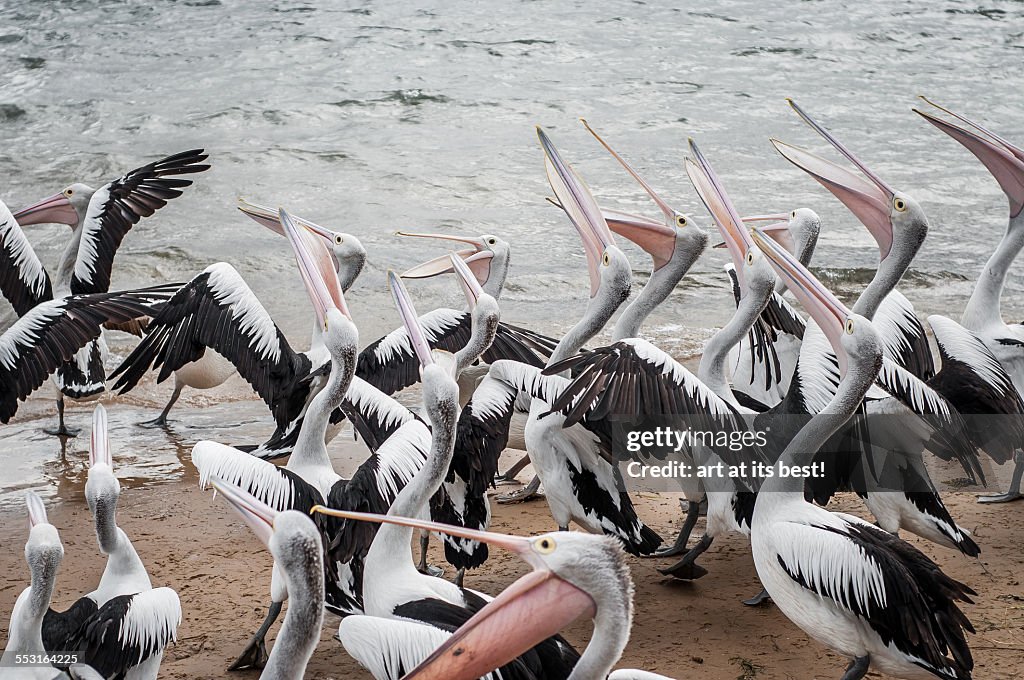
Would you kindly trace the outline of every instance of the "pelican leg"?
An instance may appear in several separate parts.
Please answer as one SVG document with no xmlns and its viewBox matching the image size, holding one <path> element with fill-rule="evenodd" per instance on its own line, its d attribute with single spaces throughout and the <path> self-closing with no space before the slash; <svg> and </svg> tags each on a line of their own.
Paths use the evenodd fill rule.
<svg viewBox="0 0 1024 680">
<path fill-rule="evenodd" d="M 254 634 L 247 646 L 235 661 L 229 666 L 228 670 L 232 671 L 248 669 L 262 669 L 266 664 L 268 657 L 266 648 L 265 637 L 271 626 L 278 617 L 282 608 L 282 602 L 272 602 L 269 608 L 264 622 Z"/>
<path fill-rule="evenodd" d="M 870 665 L 870 655 L 853 659 L 848 666 L 846 671 L 840 680 L 861 680 L 866 675 Z"/>
<path fill-rule="evenodd" d="M 1009 487 L 1006 493 L 993 495 L 988 495 L 978 496 L 978 503 L 1006 503 L 1024 498 L 1021 492 L 1021 483 L 1024 476 L 1024 450 L 1017 450 L 1014 456 L 1014 465 L 1015 465 Z"/>
<path fill-rule="evenodd" d="M 759 606 L 770 601 L 771 599 L 769 593 L 763 587 L 758 594 L 748 599 L 742 601 L 743 604 L 749 606 Z"/>
<path fill-rule="evenodd" d="M 152 420 L 139 423 L 141 427 L 164 427 L 167 423 L 167 417 L 169 412 L 180 396 L 182 389 L 182 385 L 176 384 L 174 390 L 170 399 L 161 413 L 158 417 Z"/>
<path fill-rule="evenodd" d="M 517 475 L 531 462 L 528 454 L 526 454 L 510 468 L 504 473 L 500 474 L 495 477 L 495 484 L 500 485 L 515 484 Z"/>
<path fill-rule="evenodd" d="M 645 555 L 642 557 L 666 557 L 684 554 L 691 534 L 700 514 L 700 502 L 680 500 L 680 505 L 687 504 L 685 510 L 686 513 L 684 522 L 674 543 L 669 547 L 656 550 L 653 554 Z"/>
<path fill-rule="evenodd" d="M 462 588 L 464 587 L 464 577 L 467 568 L 463 567 L 458 569 L 454 583 L 457 587 Z"/>
<path fill-rule="evenodd" d="M 417 564 L 417 570 L 421 573 L 440 578 L 444 573 L 443 569 L 432 565 L 428 565 L 427 560 L 427 553 L 429 546 L 430 537 L 429 532 L 420 530 L 420 558 Z"/>
<path fill-rule="evenodd" d="M 544 496 L 538 492 L 540 485 L 540 479 L 536 475 L 527 486 L 521 489 L 509 493 L 496 496 L 496 499 L 499 504 L 515 504 L 538 499 Z"/>
<path fill-rule="evenodd" d="M 695 560 L 709 548 L 713 542 L 713 538 L 706 533 L 695 546 L 680 560 L 676 564 L 664 569 L 659 569 L 659 572 L 665 575 L 684 580 L 695 580 L 707 574 L 707 570 L 700 566 L 695 564 Z"/>
<path fill-rule="evenodd" d="M 58 428 L 54 429 L 45 429 L 44 432 L 51 435 L 63 437 L 74 437 L 78 435 L 80 431 L 79 429 L 68 429 L 65 424 L 64 413 L 65 407 L 63 394 L 59 393 L 57 399 L 57 407 L 59 423 Z"/>
</svg>

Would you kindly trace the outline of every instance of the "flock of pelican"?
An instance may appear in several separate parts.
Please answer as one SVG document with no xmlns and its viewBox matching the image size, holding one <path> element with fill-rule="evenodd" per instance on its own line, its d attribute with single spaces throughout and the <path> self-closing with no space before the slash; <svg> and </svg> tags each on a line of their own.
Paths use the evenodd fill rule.
<svg viewBox="0 0 1024 680">
<path fill-rule="evenodd" d="M 985 481 L 979 456 L 1015 465 L 1009 490 L 983 503 L 1019 499 L 1024 460 L 1024 328 L 1001 321 L 999 299 L 1009 268 L 1024 244 L 1024 150 L 966 118 L 924 100 L 934 108 L 914 111 L 974 153 L 998 182 L 1011 203 L 1008 229 L 981 274 L 961 320 L 929 316 L 936 353 L 909 300 L 895 289 L 930 229 L 927 216 L 912 196 L 893 188 L 793 101 L 792 108 L 856 170 L 774 139 L 777 151 L 828 189 L 863 223 L 879 247 L 878 271 L 851 306 L 842 301 L 808 270 L 822 223 L 811 209 L 741 218 L 709 161 L 692 139 L 685 169 L 729 253 L 736 314 L 707 342 L 696 374 L 643 338 L 641 324 L 672 292 L 710 243 L 708 233 L 661 198 L 592 128 L 586 127 L 658 205 L 662 220 L 602 208 L 544 131 L 537 131 L 554 200 L 576 229 L 586 256 L 591 296 L 580 320 L 558 340 L 501 321 L 498 301 L 509 267 L 509 245 L 497 236 L 405 235 L 457 241 L 462 247 L 387 280 L 403 326 L 359 351 L 359 332 L 345 299 L 367 257 L 358 239 L 280 210 L 241 201 L 241 212 L 287 238 L 315 315 L 309 350 L 296 352 L 233 266 L 221 261 L 186 282 L 108 293 L 115 250 L 132 226 L 180 194 L 206 166 L 203 150 L 183 152 L 135 170 L 96 190 L 80 183 L 13 214 L 0 203 L 0 287 L 20 317 L 0 338 L 0 420 L 7 423 L 23 400 L 51 377 L 57 391 L 58 435 L 74 435 L 64 419 L 64 401 L 93 399 L 106 389 L 104 327 L 133 331 L 143 339 L 112 375 L 115 390 L 130 391 L 150 370 L 174 381 L 173 397 L 152 425 L 162 425 L 183 388 L 210 389 L 238 372 L 267 403 L 277 427 L 269 441 L 242 449 L 200 440 L 190 455 L 203 487 L 213 486 L 274 556 L 267 617 L 230 668 L 261 668 L 263 678 L 301 678 L 320 637 L 325 610 L 341 617 L 336 639 L 374 678 L 494 678 L 663 678 L 642 670 L 614 670 L 631 636 L 634 588 L 625 554 L 680 557 L 662 572 L 686 580 L 709 573 L 697 560 L 727 531 L 747 535 L 763 591 L 746 602 L 772 602 L 810 637 L 851 661 L 841 678 L 859 680 L 871 669 L 897 678 L 971 678 L 970 622 L 961 607 L 977 594 L 899 536 L 900 529 L 973 557 L 982 549 L 946 508 L 923 460 L 932 454 L 961 466 L 970 480 Z M 119 494 L 103 405 L 94 407 L 86 497 L 106 566 L 97 586 L 62 613 L 49 608 L 64 548 L 37 494 L 25 494 L 31 530 L 24 550 L 32 581 L 13 606 L 5 657 L 75 651 L 78 663 L 26 667 L 18 678 L 156 678 L 165 647 L 175 641 L 183 605 L 172 588 L 156 587 L 115 513 Z M 777 471 L 754 487 L 731 477 L 679 479 L 686 514 L 679 534 L 669 547 L 638 514 L 622 481 L 617 423 L 675 416 L 724 432 L 771 431 L 770 440 L 741 450 L 701 443 L 681 451 L 690 464 L 759 462 Z M 505 448 L 525 449 L 537 477 L 525 490 L 500 499 L 519 503 L 542 489 L 558 531 L 530 537 L 491 533 L 488 489 L 523 466 L 499 475 L 498 458 Z M 853 481 L 860 456 L 836 456 L 831 441 L 865 441 L 864 427 L 874 445 L 901 459 L 896 487 Z M 495 597 L 463 586 L 466 570 L 480 567 L 496 547 L 514 553 L 533 569 Z M 466 307 L 418 314 L 402 281 L 451 273 L 465 295 Z M 72 235 L 53 284 L 20 227 L 53 222 L 70 225 Z M 607 347 L 587 346 L 631 296 L 632 270 L 614 235 L 638 244 L 652 259 L 652 275 L 617 318 Z M 371 452 L 349 480 L 334 472 L 327 448 L 347 420 Z M 826 509 L 832 495 L 855 489 L 875 523 Z M 438 535 L 457 577 L 451 582 L 425 560 L 429 536 Z M 580 652 L 558 632 L 579 617 L 594 619 L 593 637 Z M 822 459 L 830 474 L 812 480 L 780 473 Z M 408 409 L 391 395 L 419 383 L 422 405 Z M 285 608 L 283 624 L 268 655 L 265 637 Z M 703 511 L 707 517 L 705 534 L 690 547 L 690 535 Z M 854 417 L 877 413 L 899 416 L 898 426 Z"/>
</svg>

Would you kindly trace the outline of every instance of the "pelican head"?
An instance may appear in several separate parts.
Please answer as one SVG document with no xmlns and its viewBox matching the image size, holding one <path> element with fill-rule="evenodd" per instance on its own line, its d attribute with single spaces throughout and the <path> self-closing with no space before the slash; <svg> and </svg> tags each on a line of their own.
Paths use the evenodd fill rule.
<svg viewBox="0 0 1024 680">
<path fill-rule="evenodd" d="M 100 404 L 94 408 L 93 423 L 90 444 L 90 465 L 85 490 L 86 500 L 95 521 L 95 527 L 100 548 L 105 555 L 115 551 L 118 537 L 118 528 L 116 522 L 116 508 L 120 492 L 120 484 L 112 469 L 112 457 L 109 441 L 107 415 L 104 406 Z"/>
<path fill-rule="evenodd" d="M 894 254 L 896 262 L 908 264 L 924 241 L 928 228 L 928 221 L 922 208 L 913 198 L 892 188 L 793 101 L 788 101 L 800 117 L 861 171 L 867 180 L 842 167 L 799 148 L 773 139 L 772 144 L 789 161 L 809 174 L 831 192 L 853 212 L 869 231 L 878 245 L 881 263 Z"/>
<path fill-rule="evenodd" d="M 687 173 L 698 195 L 712 216 L 730 254 L 740 285 L 742 298 L 753 294 L 755 300 L 767 300 L 775 285 L 775 276 L 770 266 L 754 243 L 750 234 L 725 191 L 715 171 L 694 140 L 690 139 L 689 143 L 693 158 L 686 161 Z"/>
<path fill-rule="evenodd" d="M 1024 150 L 991 131 L 961 115 L 953 112 L 932 102 L 924 97 L 920 97 L 923 101 L 961 121 L 965 126 L 958 125 L 921 110 L 913 109 L 916 113 L 963 145 L 983 163 L 997 181 L 1009 200 L 1010 219 L 1017 219 L 1024 211 Z"/>
<path fill-rule="evenodd" d="M 759 227 L 761 231 L 781 245 L 796 257 L 800 263 L 806 266 L 811 260 L 821 229 L 820 217 L 814 211 L 807 208 L 799 208 L 788 213 L 768 214 L 743 217 L 743 223 L 750 224 L 769 223 Z M 787 288 L 786 282 L 781 278 L 776 278 L 775 291 L 781 295 Z"/>
<path fill-rule="evenodd" d="M 443 533 L 482 542 L 511 551 L 532 567 L 533 571 L 512 584 L 455 632 L 451 638 L 405 677 L 420 680 L 466 680 L 479 677 L 511 661 L 580 617 L 593 618 L 596 626 L 605 629 L 601 647 L 596 653 L 613 662 L 620 656 L 628 640 L 632 619 L 634 586 L 621 544 L 613 537 L 575 532 L 555 532 L 526 537 L 474 530 L 424 520 L 337 510 L 315 506 L 312 511 L 346 519 L 389 523 Z"/>
<path fill-rule="evenodd" d="M 590 294 L 591 302 L 604 308 L 610 307 L 611 313 L 628 297 L 632 281 L 632 270 L 627 258 L 615 244 L 611 231 L 589 189 L 567 162 L 563 160 L 545 132 L 538 125 L 537 132 L 545 157 L 545 168 L 548 180 L 559 203 L 577 230 L 584 245 L 591 285 Z"/>
<path fill-rule="evenodd" d="M 34 491 L 28 491 L 25 498 L 29 521 L 30 533 L 25 548 L 25 557 L 31 571 L 33 584 L 47 580 L 52 581 L 62 560 L 64 551 L 57 529 L 48 522 L 47 514 L 41 498 Z"/>
<path fill-rule="evenodd" d="M 89 186 L 81 183 L 74 183 L 60 192 L 39 201 L 14 213 L 14 217 L 20 225 L 27 225 L 48 223 L 65 224 L 74 230 L 84 221 L 90 201 L 96 190 Z"/>
<path fill-rule="evenodd" d="M 673 268 L 681 279 L 707 246 L 708 234 L 703 230 L 688 216 L 671 207 L 639 174 L 633 167 L 610 146 L 583 118 L 579 120 L 595 138 L 623 167 L 641 186 L 662 212 L 663 222 L 603 208 L 602 213 L 610 229 L 614 232 L 639 246 L 652 257 L 655 273 L 666 267 Z"/>
<path fill-rule="evenodd" d="M 762 249 L 772 266 L 801 303 L 827 337 L 839 360 L 841 376 L 845 377 L 850 367 L 855 366 L 860 369 L 859 374 L 866 377 L 869 385 L 881 368 L 882 344 L 876 331 L 868 319 L 853 312 L 817 279 L 789 252 L 760 229 L 754 229 L 753 237 L 758 247 Z"/>
<path fill-rule="evenodd" d="M 365 264 L 367 253 L 359 240 L 353 235 L 328 229 L 297 216 L 292 216 L 293 221 L 323 238 L 330 250 L 333 266 L 338 275 L 340 288 L 344 291 L 348 291 L 360 274 Z M 278 212 L 266 206 L 250 203 L 239 197 L 238 209 L 258 223 L 281 235 L 286 235 L 281 224 Z"/>
<path fill-rule="evenodd" d="M 283 208 L 279 210 L 279 221 L 293 249 L 301 276 L 313 306 L 319 326 L 322 330 L 324 344 L 333 358 L 342 362 L 348 371 L 354 374 L 358 339 L 358 332 L 350 314 L 338 276 L 325 240 L 319 233 L 304 223 L 298 223 Z"/>
<path fill-rule="evenodd" d="M 463 244 L 469 244 L 470 248 L 463 248 L 455 252 L 474 274 L 479 284 L 493 297 L 498 298 L 507 276 L 510 263 L 510 246 L 505 240 L 495 235 L 485 234 L 476 237 L 435 233 L 427 233 L 399 231 L 395 235 L 406 237 L 440 239 Z M 454 272 L 449 255 L 442 255 L 414 267 L 400 275 L 405 279 L 426 278 Z"/>
</svg>

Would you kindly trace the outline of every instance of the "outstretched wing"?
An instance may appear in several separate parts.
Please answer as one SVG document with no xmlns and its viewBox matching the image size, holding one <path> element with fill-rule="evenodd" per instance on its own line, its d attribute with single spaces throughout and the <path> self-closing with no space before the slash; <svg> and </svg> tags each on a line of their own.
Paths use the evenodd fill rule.
<svg viewBox="0 0 1024 680">
<path fill-rule="evenodd" d="M 170 200 L 183 194 L 181 189 L 192 184 L 191 180 L 181 179 L 176 176 L 204 171 L 211 166 L 201 163 L 209 157 L 200 148 L 176 154 L 136 169 L 98 189 L 91 198 L 83 224 L 80 244 L 71 282 L 71 291 L 75 294 L 105 292 L 109 286 L 114 256 L 125 235 L 143 217 L 148 217 Z"/>
<path fill-rule="evenodd" d="M 48 275 L 17 222 L 6 205 L 0 202 L 0 291 L 11 304 L 19 317 L 24 315 L 42 301 L 53 299 L 52 286 Z"/>
<path fill-rule="evenodd" d="M 153 313 L 152 305 L 171 296 L 181 284 L 171 284 L 139 290 L 76 296 L 43 302 L 31 309 L 0 336 L 0 422 L 6 423 L 16 413 L 19 400 L 24 400 L 36 389 L 61 365 L 72 358 L 76 352 L 100 335 L 103 324 L 109 321 L 122 322 Z"/>
<path fill-rule="evenodd" d="M 907 370 L 922 381 L 928 381 L 935 373 L 935 364 L 924 328 L 918 318 L 910 301 L 897 290 L 892 290 L 881 303 L 872 321 L 883 343 L 885 355 Z"/>
<path fill-rule="evenodd" d="M 360 351 L 356 374 L 386 394 L 392 394 L 419 382 L 419 364 L 405 329 L 400 327 Z M 557 343 L 554 339 L 502 322 L 498 327 L 494 341 L 481 358 L 490 364 L 502 359 L 514 360 L 535 366 L 543 366 Z M 443 308 L 426 313 L 419 318 L 420 324 L 432 349 L 442 349 L 453 353 L 464 347 L 471 337 L 471 314 Z"/>
<path fill-rule="evenodd" d="M 296 418 L 305 404 L 312 365 L 304 354 L 296 353 L 237 271 L 228 263 L 216 263 L 194 278 L 176 294 L 150 322 L 147 336 L 110 376 L 119 377 L 112 388 L 124 393 L 133 388 L 151 367 L 159 367 L 158 382 L 166 379 L 175 371 L 202 357 L 208 347 L 228 359 L 271 409 L 277 423 L 282 427 Z M 296 388 L 301 384 L 305 386 L 305 391 Z"/>
<path fill-rule="evenodd" d="M 309 513 L 314 505 L 324 503 L 320 491 L 289 470 L 234 448 L 211 441 L 200 441 L 193 448 L 191 458 L 199 473 L 200 485 L 205 487 L 215 477 L 235 485 L 264 503 L 279 511 L 291 509 Z"/>
</svg>

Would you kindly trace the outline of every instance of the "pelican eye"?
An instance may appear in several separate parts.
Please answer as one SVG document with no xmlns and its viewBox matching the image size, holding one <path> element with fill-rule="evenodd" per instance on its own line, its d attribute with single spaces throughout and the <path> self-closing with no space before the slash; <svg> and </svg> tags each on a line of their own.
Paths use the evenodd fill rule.
<svg viewBox="0 0 1024 680">
<path fill-rule="evenodd" d="M 747 265 L 752 265 L 754 261 L 754 254 L 752 250 L 748 250 L 747 254 L 746 255 L 746 261 Z"/>
<path fill-rule="evenodd" d="M 610 264 L 611 259 L 609 254 L 605 253 L 603 257 L 603 264 L 606 266 Z"/>
<path fill-rule="evenodd" d="M 796 219 L 796 210 L 792 211 L 790 216 L 791 218 L 792 219 Z"/>
<path fill-rule="evenodd" d="M 65 190 L 64 194 L 69 197 L 73 195 L 73 190 L 69 188 Z"/>
<path fill-rule="evenodd" d="M 848 334 L 853 334 L 854 330 L 854 322 L 852 318 L 846 320 L 845 331 Z"/>
<path fill-rule="evenodd" d="M 687 218 L 682 215 L 676 215 L 676 222 L 677 226 L 681 227 L 685 227 L 687 224 Z"/>
<path fill-rule="evenodd" d="M 556 543 L 553 538 L 545 536 L 538 539 L 534 542 L 534 547 L 537 552 L 545 555 L 553 553 L 556 548 Z"/>
<path fill-rule="evenodd" d="M 896 197 L 893 202 L 893 205 L 896 211 L 903 212 L 907 209 L 907 205 L 904 199 Z"/>
<path fill-rule="evenodd" d="M 343 236 L 340 234 L 335 234 L 335 238 L 334 239 L 336 244 L 339 245 L 343 244 L 344 240 Z"/>
<path fill-rule="evenodd" d="M 495 245 L 496 243 L 496 239 L 492 237 L 492 238 L 487 239 L 487 244 L 490 245 Z"/>
</svg>

